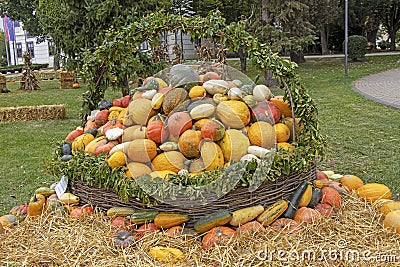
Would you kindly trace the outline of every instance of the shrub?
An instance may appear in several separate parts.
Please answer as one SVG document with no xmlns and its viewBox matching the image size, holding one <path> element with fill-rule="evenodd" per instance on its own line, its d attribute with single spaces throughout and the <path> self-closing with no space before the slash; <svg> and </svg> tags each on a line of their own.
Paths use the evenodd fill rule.
<svg viewBox="0 0 400 267">
<path fill-rule="evenodd" d="M 353 35 L 348 38 L 348 54 L 349 58 L 353 61 L 355 61 L 360 58 L 363 58 L 367 52 L 368 42 L 366 38 L 362 36 L 357 35 Z"/>
<path fill-rule="evenodd" d="M 379 46 L 381 49 L 382 50 L 386 50 L 389 46 L 390 48 L 390 42 L 386 40 L 383 40 L 379 42 Z"/>
</svg>

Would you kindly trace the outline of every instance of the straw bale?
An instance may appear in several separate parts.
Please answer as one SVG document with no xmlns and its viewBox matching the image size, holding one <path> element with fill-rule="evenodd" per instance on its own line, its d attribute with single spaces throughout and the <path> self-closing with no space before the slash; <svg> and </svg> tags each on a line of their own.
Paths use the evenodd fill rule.
<svg viewBox="0 0 400 267">
<path fill-rule="evenodd" d="M 66 116 L 66 109 L 65 105 L 50 105 L 32 106 L 10 107 L 4 107 L 0 108 L 0 122 L 10 122 L 20 121 L 43 120 L 55 120 L 64 119 Z"/>
<path fill-rule="evenodd" d="M 73 83 L 76 81 L 76 73 L 72 71 L 73 72 L 63 71 L 61 72 L 60 73 L 60 88 L 64 89 L 71 88 L 72 88 Z"/>
<path fill-rule="evenodd" d="M 6 76 L 7 75 L 1 74 L 0 75 L 0 84 L 4 84 L 3 83 L 5 84 L 7 79 Z"/>
<path fill-rule="evenodd" d="M 267 227 L 267 233 L 263 234 L 247 235 L 238 236 L 227 243 L 208 250 L 201 250 L 201 235 L 184 238 L 180 237 L 176 238 L 166 236 L 162 231 L 146 235 L 143 239 L 124 249 L 114 246 L 112 236 L 115 231 L 110 225 L 111 219 L 98 212 L 87 218 L 79 220 L 59 218 L 44 216 L 34 219 L 30 218 L 1 235 L 0 248 L 0 266 L 163 266 L 172 265 L 155 261 L 149 254 L 149 249 L 154 246 L 160 246 L 178 248 L 185 254 L 185 259 L 172 266 L 400 266 L 400 241 L 399 234 L 382 226 L 382 215 L 378 214 L 371 206 L 356 198 L 350 196 L 344 198 L 343 208 L 330 218 L 324 218 L 314 225 L 305 225 L 302 233 L 296 235 L 276 232 Z"/>
</svg>

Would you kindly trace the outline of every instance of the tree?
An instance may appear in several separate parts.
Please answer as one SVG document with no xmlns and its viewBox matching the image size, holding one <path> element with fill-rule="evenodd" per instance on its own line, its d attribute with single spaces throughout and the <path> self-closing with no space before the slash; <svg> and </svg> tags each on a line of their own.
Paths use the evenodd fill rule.
<svg viewBox="0 0 400 267">
<path fill-rule="evenodd" d="M 141 1 L 115 0 L 96 1 L 94 0 L 78 1 L 70 0 L 36 0 L 32 1 L 24 0 L 15 0 L 11 1 L 3 2 L 2 7 L 6 9 L 12 19 L 22 21 L 26 30 L 35 35 L 40 35 L 44 38 L 50 38 L 65 57 L 71 69 L 81 65 L 84 51 L 100 44 L 106 31 L 111 28 L 121 28 L 133 21 L 137 21 L 148 11 L 152 11 L 162 8 L 166 1 L 157 1 L 153 0 Z"/>
<path fill-rule="evenodd" d="M 262 0 L 262 6 L 261 15 L 262 21 L 258 23 L 265 26 L 254 28 L 255 35 L 262 37 L 264 42 L 270 44 L 271 48 L 278 52 L 284 53 L 289 53 L 292 60 L 298 63 L 304 62 L 303 49 L 314 42 L 314 28 L 310 21 L 309 12 L 309 8 L 306 0 L 297 1 L 289 0 L 282 1 L 274 0 Z"/>
<path fill-rule="evenodd" d="M 400 28 L 400 0 L 390 0 L 380 3 L 380 4 L 377 11 L 378 11 L 378 15 L 381 20 L 383 26 L 384 26 L 388 33 L 390 41 L 390 50 L 392 51 L 396 50 L 396 35 Z"/>
<path fill-rule="evenodd" d="M 4 32 L 0 31 L 0 66 L 7 66 L 7 53 Z"/>
<path fill-rule="evenodd" d="M 22 21 L 24 25 L 24 29 L 28 31 L 32 35 L 38 36 L 43 34 L 43 31 L 39 24 L 39 20 L 37 19 L 37 15 L 36 13 L 38 1 L 24 0 L 14 0 L 10 1 L 1 1 L 0 6 L 3 10 L 7 11 L 7 15 L 14 20 Z"/>
<path fill-rule="evenodd" d="M 319 32 L 320 36 L 321 52 L 324 55 L 329 53 L 328 45 L 329 37 L 329 32 L 331 25 L 335 23 L 341 14 L 339 2 L 335 0 L 309 0 L 308 5 L 310 9 L 311 22 Z"/>
</svg>

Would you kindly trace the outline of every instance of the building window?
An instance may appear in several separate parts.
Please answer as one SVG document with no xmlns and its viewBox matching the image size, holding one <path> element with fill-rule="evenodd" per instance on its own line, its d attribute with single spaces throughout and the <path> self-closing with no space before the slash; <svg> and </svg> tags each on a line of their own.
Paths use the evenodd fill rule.
<svg viewBox="0 0 400 267">
<path fill-rule="evenodd" d="M 54 56 L 55 52 L 55 46 L 54 42 L 50 41 L 48 41 L 48 52 L 49 56 Z"/>
<path fill-rule="evenodd" d="M 27 42 L 27 48 L 29 53 L 30 53 L 32 58 L 36 57 L 34 55 L 34 43 L 32 42 Z"/>
<path fill-rule="evenodd" d="M 17 56 L 18 58 L 22 58 L 22 43 L 16 43 L 16 50 Z"/>
</svg>

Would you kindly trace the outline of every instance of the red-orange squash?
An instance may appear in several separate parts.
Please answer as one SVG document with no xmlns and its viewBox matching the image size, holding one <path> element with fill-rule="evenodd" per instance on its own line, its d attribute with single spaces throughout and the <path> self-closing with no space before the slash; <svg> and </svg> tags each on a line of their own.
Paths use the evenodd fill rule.
<svg viewBox="0 0 400 267">
<path fill-rule="evenodd" d="M 191 128 L 192 126 L 192 120 L 190 116 L 187 112 L 176 112 L 169 116 L 167 120 L 167 124 L 170 134 L 177 136 L 181 135 L 183 132 Z"/>
<path fill-rule="evenodd" d="M 96 128 L 100 128 L 102 126 L 108 121 L 109 111 L 110 110 L 105 109 L 98 112 L 95 117 L 95 126 Z"/>
<path fill-rule="evenodd" d="M 296 234 L 300 233 L 302 230 L 302 226 L 298 223 L 292 219 L 286 218 L 281 218 L 277 220 L 270 225 L 271 229 L 275 230 L 276 231 L 285 233 Z"/>
<path fill-rule="evenodd" d="M 106 143 L 100 142 L 96 147 L 94 151 L 94 155 L 98 156 L 99 155 L 102 153 L 107 154 L 109 154 L 110 150 L 119 143 L 117 142 L 119 141 L 112 140 L 114 141 L 109 141 Z"/>
<path fill-rule="evenodd" d="M 210 80 L 221 80 L 221 78 L 219 74 L 215 72 L 209 71 L 211 72 L 206 72 L 203 76 L 203 83 Z"/>
<path fill-rule="evenodd" d="M 294 217 L 294 221 L 298 222 L 299 223 L 315 223 L 320 218 L 320 214 L 314 209 L 306 207 L 303 207 L 298 210 L 297 211 Z"/>
<path fill-rule="evenodd" d="M 283 100 L 283 96 L 275 96 L 275 97 L 270 99 L 269 101 L 270 101 L 276 105 L 279 109 L 282 115 L 286 117 L 292 117 L 292 111 L 290 107 L 289 102 Z"/>
<path fill-rule="evenodd" d="M 69 133 L 68 134 L 64 140 L 67 141 L 74 141 L 75 138 L 83 134 L 84 133 L 84 129 L 81 128 L 83 127 L 77 127 L 77 128 Z"/>
<path fill-rule="evenodd" d="M 315 210 L 316 210 L 322 214 L 324 216 L 328 217 L 332 214 L 334 213 L 333 207 L 330 205 L 326 203 L 319 203 L 315 206 Z"/>
<path fill-rule="evenodd" d="M 340 207 L 342 202 L 341 196 L 340 195 L 338 191 L 330 187 L 326 187 L 322 188 L 322 194 L 321 203 L 325 203 L 330 205 L 334 208 L 336 209 Z"/>
<path fill-rule="evenodd" d="M 169 133 L 168 128 L 166 127 L 164 127 L 164 122 L 161 120 L 152 120 L 154 121 L 150 121 L 147 126 L 147 137 L 155 142 L 159 144 L 164 142 L 168 139 Z"/>
<path fill-rule="evenodd" d="M 209 139 L 213 141 L 218 141 L 222 139 L 225 133 L 225 128 L 223 124 L 216 120 L 212 120 L 205 123 L 201 128 L 201 134 L 202 138 L 207 139 Z"/>
<path fill-rule="evenodd" d="M 259 233 L 263 233 L 267 232 L 265 228 L 262 224 L 257 221 L 251 221 L 239 226 L 236 231 L 238 235 L 249 234 Z"/>
<path fill-rule="evenodd" d="M 202 249 L 207 249 L 212 247 L 216 245 L 224 244 L 236 236 L 236 231 L 231 228 L 223 226 L 213 227 L 203 238 L 202 243 Z"/>
</svg>

